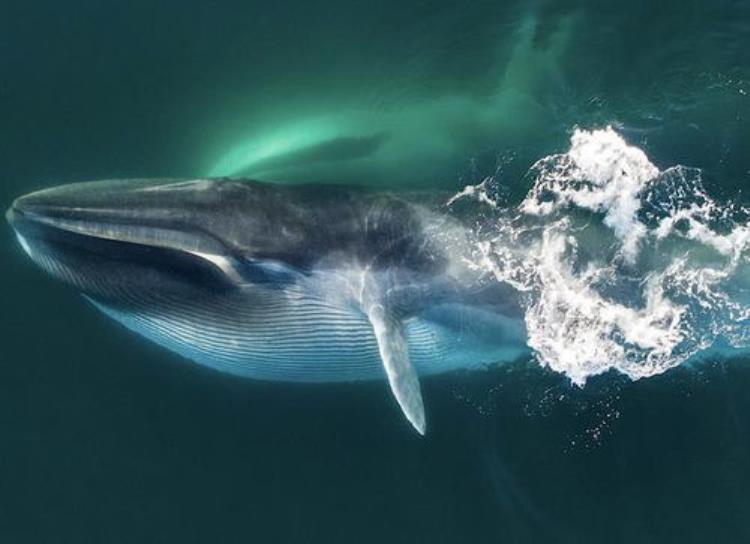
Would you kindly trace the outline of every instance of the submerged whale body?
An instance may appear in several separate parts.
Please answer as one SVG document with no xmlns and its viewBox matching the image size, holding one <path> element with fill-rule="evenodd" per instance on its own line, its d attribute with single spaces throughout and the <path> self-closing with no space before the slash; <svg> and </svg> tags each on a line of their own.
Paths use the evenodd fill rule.
<svg viewBox="0 0 750 544">
<path fill-rule="evenodd" d="M 427 428 L 418 376 L 477 367 L 512 359 L 526 351 L 521 311 L 500 283 L 487 283 L 464 263 L 461 254 L 467 245 L 468 229 L 427 198 L 414 195 L 384 194 L 337 186 L 296 186 L 267 184 L 250 180 L 199 179 L 195 180 L 116 180 L 70 184 L 33 193 L 16 200 L 6 214 L 24 250 L 43 270 L 73 286 L 105 313 L 130 329 L 194 361 L 231 374 L 257 379 L 308 382 L 350 381 L 387 378 L 395 398 L 414 428 L 423 434 Z"/>
</svg>

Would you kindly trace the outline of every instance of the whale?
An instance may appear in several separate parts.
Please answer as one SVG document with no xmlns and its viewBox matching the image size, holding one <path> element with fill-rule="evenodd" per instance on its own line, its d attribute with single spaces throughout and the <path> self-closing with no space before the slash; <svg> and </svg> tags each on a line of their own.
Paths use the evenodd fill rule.
<svg viewBox="0 0 750 544">
<path fill-rule="evenodd" d="M 483 368 L 516 359 L 527 351 L 522 308 L 510 288 L 488 278 L 469 264 L 472 223 L 448 211 L 440 194 L 384 192 L 337 184 L 275 184 L 235 178 L 131 179 L 68 183 L 16 198 L 5 215 L 24 251 L 39 268 L 78 291 L 101 312 L 138 334 L 191 361 L 236 376 L 258 380 L 319 383 L 383 380 L 412 428 L 423 435 L 428 427 L 419 377 Z"/>
</svg>

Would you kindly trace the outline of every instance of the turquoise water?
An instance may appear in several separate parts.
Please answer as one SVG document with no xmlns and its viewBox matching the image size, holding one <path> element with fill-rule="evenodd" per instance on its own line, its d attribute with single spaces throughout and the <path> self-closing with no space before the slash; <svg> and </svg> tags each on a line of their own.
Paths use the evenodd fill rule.
<svg viewBox="0 0 750 544">
<path fill-rule="evenodd" d="M 404 426 L 384 384 L 302 386 L 245 381 L 197 368 L 109 323 L 66 288 L 50 281 L 25 260 L 8 228 L 2 246 L 2 347 L 0 351 L 0 541 L 23 542 L 739 542 L 750 540 L 750 359 L 728 346 L 746 347 L 748 294 L 747 248 L 740 239 L 750 203 L 750 2 L 471 2 L 354 2 L 306 3 L 84 2 L 26 4 L 10 1 L 0 17 L 1 202 L 43 186 L 89 179 L 144 177 L 247 176 L 274 182 L 338 182 L 394 189 L 441 189 L 452 195 L 475 186 L 451 206 L 454 213 L 477 214 L 479 239 L 509 252 L 476 253 L 477 261 L 504 282 L 521 278 L 537 340 L 534 358 L 477 373 L 447 375 L 423 381 L 431 432 L 421 439 Z M 518 252 L 560 232 L 579 249 L 547 265 Z M 548 271 L 569 269 L 576 290 L 561 312 Z M 660 278 L 668 299 L 684 309 L 676 330 L 669 327 L 670 307 L 645 287 Z M 683 271 L 729 270 L 727 278 L 703 291 Z M 606 187 L 618 184 L 614 197 L 590 203 L 580 190 L 593 180 Z M 598 314 L 583 302 L 597 295 L 615 321 L 584 319 Z M 642 227 L 635 264 L 629 266 L 626 247 Z M 638 195 L 638 215 L 617 214 L 628 206 L 628 190 Z M 678 223 L 679 212 L 709 203 L 709 208 Z M 701 225 L 716 235 L 711 242 L 690 237 Z M 566 204 L 540 214 L 551 193 Z M 676 218 L 673 228 L 657 243 L 665 218 Z M 689 251 L 685 269 L 669 268 Z M 560 316 L 572 319 L 559 334 Z M 664 357 L 642 357 L 663 348 Z"/>
</svg>

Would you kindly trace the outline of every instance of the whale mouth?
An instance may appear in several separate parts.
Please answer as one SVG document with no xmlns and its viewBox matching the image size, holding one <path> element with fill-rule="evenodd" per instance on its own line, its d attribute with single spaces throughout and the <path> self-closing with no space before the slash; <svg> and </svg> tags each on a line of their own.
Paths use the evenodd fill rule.
<svg viewBox="0 0 750 544">
<path fill-rule="evenodd" d="M 23 197 L 6 214 L 10 223 L 17 232 L 30 228 L 45 231 L 56 231 L 106 241 L 127 243 L 161 249 L 170 249 L 195 255 L 212 262 L 221 260 L 224 249 L 221 243 L 212 237 L 203 233 L 180 229 L 178 224 L 162 225 L 145 222 L 137 223 L 134 218 L 126 215 L 119 215 L 108 210 L 43 206 L 23 206 Z"/>
<path fill-rule="evenodd" d="M 209 254 L 222 254 L 227 251 L 220 239 L 197 226 L 189 213 L 178 211 L 168 198 L 142 198 L 143 191 L 163 186 L 141 180 L 127 182 L 115 181 L 74 183 L 31 193 L 16 199 L 6 214 L 6 218 L 17 231 L 27 225 L 43 226 L 84 236 L 116 241 Z"/>
<path fill-rule="evenodd" d="M 157 272 L 197 285 L 226 287 L 243 282 L 232 256 L 220 239 L 196 225 L 189 214 L 180 215 L 168 206 L 166 199 L 141 198 L 138 193 L 151 187 L 155 183 L 114 181 L 69 184 L 28 194 L 16 199 L 6 213 L 6 219 L 14 230 L 21 246 L 33 261 L 52 275 L 74 284 L 85 292 L 90 292 L 95 284 L 101 285 L 106 275 L 112 282 L 129 283 L 128 271 L 142 277 Z"/>
</svg>

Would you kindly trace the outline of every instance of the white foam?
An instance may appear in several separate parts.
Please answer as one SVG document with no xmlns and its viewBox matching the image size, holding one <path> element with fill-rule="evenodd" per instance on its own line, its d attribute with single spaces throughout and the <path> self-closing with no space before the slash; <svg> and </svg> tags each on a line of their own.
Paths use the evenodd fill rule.
<svg viewBox="0 0 750 544">
<path fill-rule="evenodd" d="M 489 195 L 488 185 L 494 180 L 489 177 L 484 179 L 481 183 L 474 185 L 466 185 L 463 190 L 452 196 L 445 205 L 450 206 L 464 198 L 470 198 L 475 200 L 480 203 L 488 205 L 493 208 L 497 208 L 499 203 Z"/>
<path fill-rule="evenodd" d="M 645 227 L 637 221 L 637 213 L 641 206 L 640 195 L 648 182 L 660 173 L 640 149 L 628 145 L 610 126 L 602 130 L 589 131 L 576 130 L 572 136 L 570 149 L 566 154 L 549 157 L 537 162 L 533 168 L 539 171 L 536 184 L 521 205 L 521 210 L 529 214 L 547 215 L 565 208 L 574 207 L 604 213 L 604 221 L 623 242 L 623 255 L 630 263 L 635 259 L 640 241 L 645 234 Z"/>
<path fill-rule="evenodd" d="M 615 369 L 635 379 L 656 375 L 683 362 L 722 340 L 735 347 L 750 347 L 750 282 L 745 277 L 750 264 L 750 213 L 746 210 L 717 203 L 704 191 L 698 170 L 676 167 L 661 172 L 641 150 L 626 143 L 611 127 L 599 130 L 575 130 L 568 153 L 545 157 L 533 166 L 534 185 L 518 208 L 493 215 L 493 225 L 480 228 L 469 264 L 518 289 L 524 305 L 528 342 L 540 363 L 568 375 L 574 383 L 582 384 L 591 376 Z M 487 181 L 472 190 L 465 189 L 454 198 L 480 195 Z"/>
</svg>

